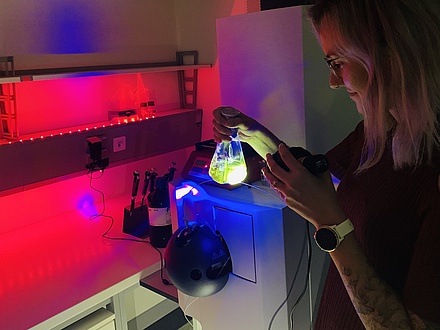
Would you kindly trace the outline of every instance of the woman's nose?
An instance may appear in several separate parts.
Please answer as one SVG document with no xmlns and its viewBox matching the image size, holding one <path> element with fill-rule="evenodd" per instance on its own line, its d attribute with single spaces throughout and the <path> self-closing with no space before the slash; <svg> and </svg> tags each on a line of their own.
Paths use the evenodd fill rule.
<svg viewBox="0 0 440 330">
<path fill-rule="evenodd" d="M 343 79 L 340 78 L 335 75 L 336 74 L 330 73 L 330 77 L 329 82 L 330 88 L 335 89 L 340 88 L 338 87 L 344 86 L 344 84 Z"/>
</svg>

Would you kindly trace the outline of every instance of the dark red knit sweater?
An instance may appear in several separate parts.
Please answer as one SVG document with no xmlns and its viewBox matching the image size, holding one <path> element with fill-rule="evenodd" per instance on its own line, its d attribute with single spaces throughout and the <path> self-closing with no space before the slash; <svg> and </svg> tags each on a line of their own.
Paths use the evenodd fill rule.
<svg viewBox="0 0 440 330">
<path fill-rule="evenodd" d="M 362 121 L 346 139 L 327 154 L 332 174 L 341 180 L 338 190 L 338 198 L 346 214 L 354 224 L 356 236 L 364 250 L 370 263 L 378 273 L 397 293 L 402 299 L 406 307 L 421 317 L 440 324 L 440 195 L 439 188 L 440 162 L 436 161 L 434 166 L 422 166 L 416 169 L 394 170 L 393 166 L 390 143 L 384 155 L 378 164 L 358 175 L 354 175 L 353 171 L 358 167 L 363 141 L 363 124 Z M 349 330 L 364 329 L 346 292 L 335 266 L 331 263 L 319 309 L 315 329 L 330 330 Z"/>
</svg>

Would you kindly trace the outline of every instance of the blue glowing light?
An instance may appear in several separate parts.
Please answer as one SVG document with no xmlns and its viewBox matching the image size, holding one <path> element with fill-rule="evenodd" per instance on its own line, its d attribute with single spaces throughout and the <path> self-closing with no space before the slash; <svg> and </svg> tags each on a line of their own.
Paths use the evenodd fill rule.
<svg viewBox="0 0 440 330">
<path fill-rule="evenodd" d="M 181 199 L 185 196 L 191 192 L 193 196 L 195 196 L 199 194 L 199 191 L 195 188 L 190 185 L 186 184 L 183 187 L 176 189 L 175 193 L 176 199 L 176 200 L 180 200 Z"/>
<path fill-rule="evenodd" d="M 49 48 L 50 53 L 55 54 L 73 54 L 92 53 L 98 51 L 99 39 L 97 36 L 99 29 L 97 29 L 98 21 L 95 12 L 91 6 L 84 7 L 83 5 L 73 3 L 69 4 L 64 3 L 60 3 L 53 7 L 51 14 L 50 31 L 50 38 L 48 38 Z"/>
<path fill-rule="evenodd" d="M 82 196 L 78 202 L 77 204 L 77 208 L 84 216 L 89 217 L 98 214 L 98 211 L 94 203 L 93 196 L 89 194 L 85 194 L 87 195 Z"/>
</svg>

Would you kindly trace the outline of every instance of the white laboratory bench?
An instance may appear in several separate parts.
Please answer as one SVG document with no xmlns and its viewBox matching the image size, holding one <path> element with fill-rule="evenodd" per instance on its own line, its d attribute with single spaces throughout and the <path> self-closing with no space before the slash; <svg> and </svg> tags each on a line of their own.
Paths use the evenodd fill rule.
<svg viewBox="0 0 440 330">
<path fill-rule="evenodd" d="M 148 244 L 124 240 L 110 240 L 101 236 L 109 227 L 112 221 L 108 218 L 102 217 L 90 221 L 89 216 L 77 210 L 0 236 L 0 329 L 16 330 L 25 329 L 60 329 L 103 307 L 111 310 L 114 314 L 115 329 L 127 329 L 127 322 L 124 309 L 123 293 L 139 285 L 140 280 L 160 269 L 160 254 Z M 115 223 L 108 235 L 114 237 L 134 238 L 122 233 L 122 224 L 123 208 L 128 202 L 126 196 L 107 200 L 105 214 L 113 216 Z"/>
</svg>

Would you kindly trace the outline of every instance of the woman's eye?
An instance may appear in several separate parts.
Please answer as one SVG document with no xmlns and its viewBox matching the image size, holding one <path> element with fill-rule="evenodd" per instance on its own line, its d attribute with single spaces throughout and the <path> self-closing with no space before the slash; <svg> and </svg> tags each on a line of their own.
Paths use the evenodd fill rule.
<svg viewBox="0 0 440 330">
<path fill-rule="evenodd" d="M 332 64 L 333 69 L 340 69 L 342 67 L 342 63 L 334 62 Z"/>
</svg>

